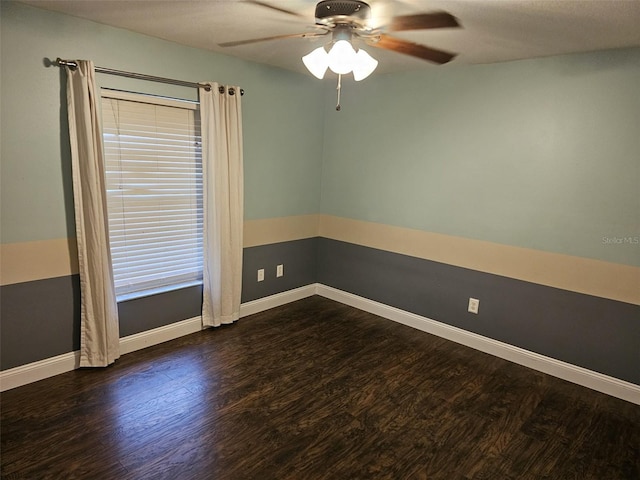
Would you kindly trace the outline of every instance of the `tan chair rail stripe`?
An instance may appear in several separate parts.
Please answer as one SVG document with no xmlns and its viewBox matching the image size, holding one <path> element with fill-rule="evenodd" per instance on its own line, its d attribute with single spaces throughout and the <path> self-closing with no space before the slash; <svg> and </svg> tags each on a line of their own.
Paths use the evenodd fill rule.
<svg viewBox="0 0 640 480">
<path fill-rule="evenodd" d="M 640 268 L 585 258 L 511 246 L 416 230 L 325 215 L 320 215 L 320 236 L 443 263 L 562 289 L 640 305 Z"/>
<path fill-rule="evenodd" d="M 244 222 L 244 247 L 251 247 L 320 236 L 328 238 L 439 262 L 567 290 L 640 305 L 640 268 L 590 259 L 499 244 L 326 215 L 302 215 L 267 219 L 249 220 Z M 78 272 L 75 238 L 47 240 L 0 245 L 0 284 L 4 285 L 70 275 Z"/>
<path fill-rule="evenodd" d="M 312 238 L 318 236 L 319 226 L 319 215 L 306 215 L 282 217 L 256 220 L 246 220 L 244 223 L 244 247 L 250 247 L 308 238 Z"/>
<path fill-rule="evenodd" d="M 5 285 L 78 274 L 77 251 L 75 238 L 59 239 L 7 244 L 0 245 L 0 285 Z M 319 215 L 301 215 L 257 220 L 249 220 L 244 222 L 244 247 L 249 247 L 316 237 L 318 233 Z"/>
<path fill-rule="evenodd" d="M 77 247 L 75 238 L 62 238 L 58 239 L 6 244 L 0 245 L 0 284 L 4 285 L 65 276 L 78 273 Z"/>
</svg>

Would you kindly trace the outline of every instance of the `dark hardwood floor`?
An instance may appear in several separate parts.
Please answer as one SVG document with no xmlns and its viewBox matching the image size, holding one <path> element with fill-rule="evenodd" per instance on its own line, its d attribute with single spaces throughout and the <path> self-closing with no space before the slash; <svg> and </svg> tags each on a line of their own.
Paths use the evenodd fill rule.
<svg viewBox="0 0 640 480">
<path fill-rule="evenodd" d="M 2 478 L 9 479 L 369 479 L 567 479 L 628 480 L 640 478 L 640 407 L 546 375 L 320 297 L 313 297 L 240 320 L 235 325 L 204 331 L 124 356 L 108 369 L 73 371 L 1 394 L 1 438 Z"/>
</svg>

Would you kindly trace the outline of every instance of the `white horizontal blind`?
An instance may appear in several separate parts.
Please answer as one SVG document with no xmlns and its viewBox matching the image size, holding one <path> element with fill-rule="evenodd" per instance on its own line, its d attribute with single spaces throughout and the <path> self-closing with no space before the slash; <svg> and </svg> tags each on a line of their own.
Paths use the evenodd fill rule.
<svg viewBox="0 0 640 480">
<path fill-rule="evenodd" d="M 116 294 L 120 299 L 136 292 L 154 291 L 202 282 L 202 170 L 200 120 L 196 103 L 107 90 L 102 89 L 102 110 L 110 239 Z"/>
</svg>

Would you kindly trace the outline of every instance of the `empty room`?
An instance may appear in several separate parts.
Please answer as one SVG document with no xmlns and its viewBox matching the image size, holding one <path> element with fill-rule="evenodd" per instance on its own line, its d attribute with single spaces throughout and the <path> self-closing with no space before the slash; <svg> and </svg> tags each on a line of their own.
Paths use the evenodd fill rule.
<svg viewBox="0 0 640 480">
<path fill-rule="evenodd" d="M 2 479 L 621 479 L 640 479 L 640 2 L 636 0 L 180 0 L 1 0 L 0 450 Z"/>
</svg>

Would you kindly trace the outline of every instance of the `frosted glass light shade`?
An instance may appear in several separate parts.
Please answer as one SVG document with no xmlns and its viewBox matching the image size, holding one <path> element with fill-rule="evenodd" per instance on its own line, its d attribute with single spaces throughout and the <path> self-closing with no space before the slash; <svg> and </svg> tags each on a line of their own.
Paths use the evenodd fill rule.
<svg viewBox="0 0 640 480">
<path fill-rule="evenodd" d="M 306 67 L 316 78 L 321 79 L 324 77 L 326 71 L 329 66 L 329 55 L 323 47 L 319 47 L 308 54 L 302 57 L 303 62 Z"/>
<path fill-rule="evenodd" d="M 308 54 L 302 57 L 303 62 L 307 69 L 318 79 L 323 79 L 327 69 L 330 68 L 334 73 L 343 75 L 353 72 L 355 81 L 360 81 L 367 77 L 377 68 L 378 62 L 365 51 L 360 49 L 356 52 L 351 44 L 345 40 L 340 40 L 333 45 L 328 54 L 324 47 L 319 47 Z"/>
<path fill-rule="evenodd" d="M 351 44 L 345 40 L 339 40 L 334 45 L 328 54 L 329 60 L 328 64 L 330 69 L 337 74 L 347 74 L 351 72 L 356 58 L 356 53 Z"/>
<path fill-rule="evenodd" d="M 369 76 L 376 68 L 379 62 L 369 55 L 366 51 L 360 49 L 355 56 L 355 60 L 353 66 L 353 74 L 355 81 L 359 81 Z"/>
</svg>

